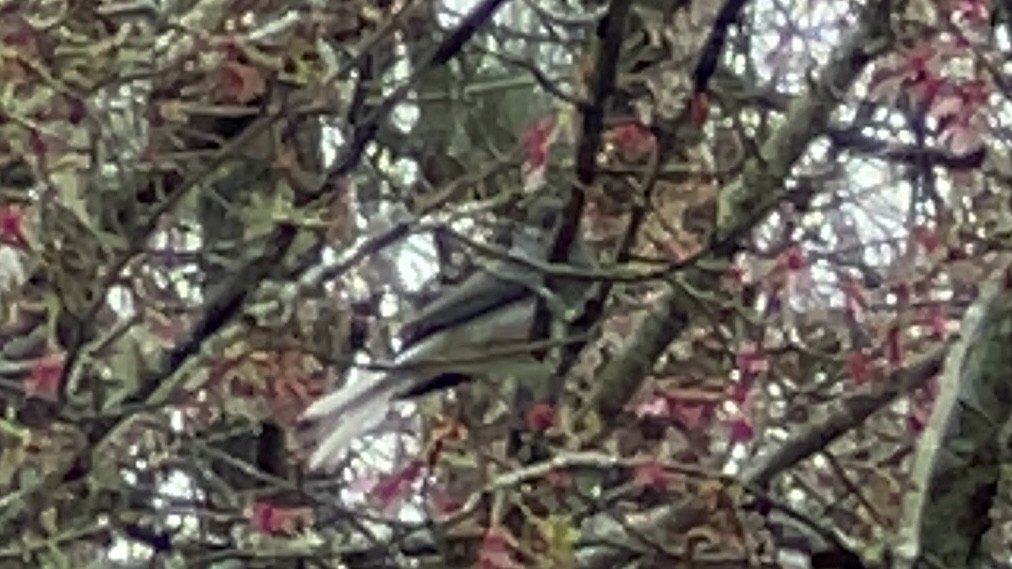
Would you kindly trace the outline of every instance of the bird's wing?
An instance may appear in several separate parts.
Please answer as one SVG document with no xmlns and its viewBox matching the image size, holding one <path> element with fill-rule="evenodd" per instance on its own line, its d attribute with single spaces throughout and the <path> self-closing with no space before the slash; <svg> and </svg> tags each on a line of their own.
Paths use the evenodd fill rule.
<svg viewBox="0 0 1012 569">
<path fill-rule="evenodd" d="M 511 303 L 519 301 L 533 293 L 529 285 L 523 282 L 537 276 L 523 271 L 516 271 L 516 278 L 507 278 L 493 274 L 485 270 L 478 270 L 462 282 L 450 288 L 442 295 L 424 307 L 404 323 L 400 336 L 404 342 L 403 350 L 409 348 L 436 332 L 452 327 L 464 325 L 480 316 L 496 311 Z"/>
<path fill-rule="evenodd" d="M 495 377 L 506 374 L 530 376 L 542 370 L 543 364 L 532 355 L 529 338 L 537 302 L 536 296 L 529 294 L 521 298 L 487 311 L 473 321 L 426 336 L 400 352 L 394 362 L 405 374 L 396 398 L 408 398 L 420 396 L 432 391 L 453 386 L 472 376 Z"/>
</svg>

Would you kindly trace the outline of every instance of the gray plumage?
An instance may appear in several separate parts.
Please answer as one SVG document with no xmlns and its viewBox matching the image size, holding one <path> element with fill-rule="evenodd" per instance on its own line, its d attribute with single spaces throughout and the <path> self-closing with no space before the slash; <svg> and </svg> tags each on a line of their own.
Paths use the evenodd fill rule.
<svg viewBox="0 0 1012 569">
<path fill-rule="evenodd" d="M 543 289 L 546 278 L 542 271 L 512 259 L 498 259 L 479 269 L 462 282 L 449 288 L 438 298 L 421 309 L 402 326 L 403 345 L 391 363 L 393 370 L 379 371 L 352 368 L 342 386 L 314 402 L 303 414 L 302 419 L 311 425 L 314 446 L 309 464 L 311 469 L 331 469 L 340 461 L 353 440 L 376 429 L 397 400 L 423 394 L 456 377 L 522 376 L 526 379 L 542 377 L 550 373 L 548 366 L 522 347 L 528 340 L 539 303 L 538 289 Z M 541 230 L 531 233 L 518 232 L 510 251 L 511 256 L 542 262 L 546 260 L 551 232 Z M 590 281 L 573 281 L 573 285 L 564 287 L 566 298 L 559 299 L 566 308 L 579 310 L 588 298 L 592 285 Z M 573 263 L 589 266 L 588 258 L 582 247 L 575 247 Z"/>
</svg>

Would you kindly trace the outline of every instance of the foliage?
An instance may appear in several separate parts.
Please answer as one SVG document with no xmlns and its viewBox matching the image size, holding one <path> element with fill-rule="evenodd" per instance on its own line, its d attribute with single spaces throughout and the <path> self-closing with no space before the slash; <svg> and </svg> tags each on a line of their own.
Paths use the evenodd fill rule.
<svg viewBox="0 0 1012 569">
<path fill-rule="evenodd" d="M 941 478 L 912 461 L 931 462 L 934 449 L 997 448 L 1008 418 L 998 413 L 980 435 L 928 436 L 933 413 L 942 363 L 983 283 L 996 282 L 1001 305 L 1011 226 L 1012 159 L 1009 155 L 1010 31 L 1006 8 L 985 0 L 690 2 L 502 2 L 200 0 L 178 3 L 5 0 L 0 12 L 0 567 L 283 566 L 546 568 L 789 565 L 789 551 L 807 552 L 815 568 L 878 566 L 904 531 L 926 545 L 948 540 L 937 512 L 954 520 L 991 509 L 990 535 L 973 554 L 1008 561 L 1008 493 L 993 490 L 971 509 L 930 508 Z M 580 235 L 598 252 L 603 293 L 586 316 L 592 336 L 559 351 L 557 382 L 534 400 L 517 387 L 476 381 L 404 406 L 380 434 L 365 438 L 336 474 L 305 472 L 298 413 L 352 366 L 385 361 L 400 321 L 495 250 L 529 192 L 572 188 L 553 261 Z M 945 376 L 964 402 L 991 390 L 1005 398 L 1003 375 L 967 366 Z M 979 351 L 981 362 L 999 362 L 1009 323 L 996 312 Z"/>
</svg>

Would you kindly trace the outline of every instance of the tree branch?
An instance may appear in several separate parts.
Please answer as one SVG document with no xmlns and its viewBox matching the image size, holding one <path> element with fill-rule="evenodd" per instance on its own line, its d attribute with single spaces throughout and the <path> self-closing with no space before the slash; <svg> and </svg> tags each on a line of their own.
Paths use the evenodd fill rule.
<svg viewBox="0 0 1012 569">
<path fill-rule="evenodd" d="M 137 390 L 127 398 L 127 403 L 149 402 L 167 397 L 181 382 L 183 369 L 202 349 L 205 344 L 222 330 L 241 310 L 247 298 L 265 278 L 278 269 L 295 239 L 297 228 L 286 222 L 276 226 L 265 250 L 238 269 L 232 278 L 222 284 L 206 303 L 203 311 L 186 340 L 163 353 L 154 369 L 140 381 Z M 486 0 L 476 6 L 456 29 L 442 40 L 424 64 L 418 67 L 405 83 L 386 98 L 354 132 L 349 143 L 323 182 L 315 191 L 297 198 L 297 205 L 306 205 L 336 187 L 335 182 L 357 167 L 368 144 L 375 135 L 380 121 L 409 93 L 411 87 L 428 68 L 447 63 L 470 39 L 479 27 L 487 23 L 506 0 Z M 23 489 L 23 499 L 59 485 L 67 473 L 77 468 L 85 468 L 112 455 L 110 446 L 119 432 L 130 424 L 133 413 L 101 423 L 89 434 L 89 447 L 66 458 L 61 466 L 34 485 Z M 270 117 L 255 121 L 246 128 L 242 136 L 247 138 L 267 127 L 276 117 L 272 112 Z M 11 517 L 0 511 L 0 524 Z"/>
<path fill-rule="evenodd" d="M 912 474 L 912 488 L 906 495 L 901 535 L 896 552 L 904 567 L 943 567 L 954 569 L 987 566 L 982 539 L 992 525 L 990 511 L 996 498 L 1004 455 L 1003 448 L 1012 411 L 1012 302 L 1008 278 L 1011 273 L 1005 272 L 996 289 L 985 293 L 969 310 L 962 323 L 963 336 L 952 350 L 941 378 L 941 389 L 925 434 L 918 443 Z"/>
<path fill-rule="evenodd" d="M 764 487 L 778 474 L 808 458 L 825 448 L 837 439 L 861 424 L 869 417 L 899 397 L 926 385 L 929 380 L 937 375 L 943 364 L 947 350 L 943 348 L 928 355 L 882 381 L 879 389 L 872 393 L 855 395 L 843 401 L 839 409 L 797 433 L 770 453 L 761 457 L 741 476 L 746 483 Z"/>
<path fill-rule="evenodd" d="M 860 18 L 861 25 L 845 44 L 835 49 L 829 62 L 811 84 L 808 92 L 793 101 L 782 124 L 762 146 L 759 157 L 749 160 L 740 179 L 721 190 L 717 236 L 707 260 L 727 263 L 737 251 L 739 238 L 745 235 L 781 202 L 789 198 L 789 191 L 784 184 L 792 168 L 811 142 L 823 133 L 834 111 L 868 64 L 890 47 L 891 33 L 888 26 L 891 1 L 877 0 L 866 5 Z M 598 392 L 592 397 L 591 406 L 605 417 L 612 416 L 621 410 L 637 391 L 659 357 L 689 322 L 693 301 L 674 286 L 656 302 L 655 307 L 617 356 L 597 376 Z M 685 280 L 698 286 L 713 287 L 720 285 L 714 275 L 697 268 L 688 270 Z"/>
<path fill-rule="evenodd" d="M 706 41 L 698 57 L 693 73 L 693 80 L 694 90 L 698 93 L 703 93 L 708 91 L 710 81 L 718 66 L 720 56 L 726 43 L 728 30 L 733 23 L 735 23 L 748 0 L 725 0 L 710 30 Z"/>
</svg>

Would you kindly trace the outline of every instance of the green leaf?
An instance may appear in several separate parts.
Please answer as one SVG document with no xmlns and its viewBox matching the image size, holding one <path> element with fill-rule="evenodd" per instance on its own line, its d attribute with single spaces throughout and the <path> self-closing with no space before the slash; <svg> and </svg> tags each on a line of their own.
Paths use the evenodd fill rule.
<svg viewBox="0 0 1012 569">
<path fill-rule="evenodd" d="M 602 477 L 600 473 L 595 471 L 583 471 L 577 470 L 572 473 L 572 481 L 576 490 L 578 495 L 595 498 L 600 497 L 601 489 L 601 481 Z"/>
<path fill-rule="evenodd" d="M 440 456 L 440 461 L 443 466 L 455 469 L 464 468 L 478 468 L 477 455 L 467 452 L 453 452 L 445 451 Z"/>
<path fill-rule="evenodd" d="M 552 515 L 537 522 L 543 537 L 548 545 L 550 554 L 555 562 L 555 566 L 570 567 L 575 561 L 575 545 L 580 536 L 579 530 L 575 528 L 571 515 Z"/>
<path fill-rule="evenodd" d="M 40 513 L 39 518 L 40 526 L 50 535 L 55 535 L 59 533 L 59 526 L 57 522 L 58 518 L 58 513 L 54 507 L 50 506 Z"/>
<path fill-rule="evenodd" d="M 18 472 L 18 487 L 22 490 L 26 490 L 34 488 L 40 484 L 43 479 L 37 469 L 30 466 L 27 466 Z"/>
</svg>

